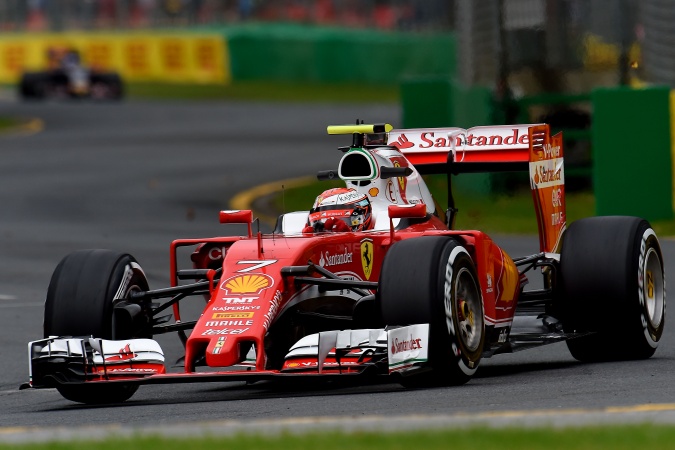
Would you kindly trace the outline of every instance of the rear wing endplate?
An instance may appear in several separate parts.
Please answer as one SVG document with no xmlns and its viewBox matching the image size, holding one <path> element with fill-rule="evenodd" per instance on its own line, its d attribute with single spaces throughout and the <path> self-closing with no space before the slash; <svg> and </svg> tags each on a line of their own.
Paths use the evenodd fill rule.
<svg viewBox="0 0 675 450">
<path fill-rule="evenodd" d="M 529 143 L 529 163 L 530 185 L 537 217 L 540 245 L 541 252 L 556 253 L 560 252 L 561 239 L 566 227 L 565 183 L 564 170 L 562 132 L 550 137 L 549 125 L 536 125 L 528 128 Z"/>
</svg>

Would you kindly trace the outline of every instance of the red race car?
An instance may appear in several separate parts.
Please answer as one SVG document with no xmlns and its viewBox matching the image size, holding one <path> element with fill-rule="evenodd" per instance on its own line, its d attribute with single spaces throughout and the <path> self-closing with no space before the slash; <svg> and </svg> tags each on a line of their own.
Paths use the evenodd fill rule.
<svg viewBox="0 0 675 450">
<path fill-rule="evenodd" d="M 171 245 L 171 287 L 150 290 L 142 268 L 132 256 L 104 250 L 84 250 L 67 255 L 54 270 L 45 304 L 44 339 L 29 343 L 30 381 L 24 387 L 57 389 L 66 399 L 87 404 L 128 400 L 141 384 L 298 378 L 387 377 L 406 386 L 457 385 L 469 381 L 484 357 L 565 340 L 574 358 L 584 361 L 648 358 L 655 352 L 664 328 L 665 290 L 663 259 L 657 237 L 647 221 L 633 217 L 593 217 L 566 224 L 562 135 L 550 136 L 548 124 L 394 130 L 389 124 L 329 126 L 328 133 L 351 135 L 353 144 L 344 148 L 337 170 L 319 172 L 319 179 L 342 178 L 346 187 L 328 190 L 317 197 L 311 210 L 283 214 L 272 235 L 253 232 L 251 211 L 221 211 L 221 223 L 248 225 L 247 235 L 175 240 Z M 512 258 L 482 231 L 454 229 L 455 210 L 450 179 L 459 172 L 528 170 L 539 228 L 539 253 Z M 153 336 L 176 332 L 185 347 L 183 372 L 168 372 L 162 349 Z M 427 173 L 447 173 L 449 209 L 441 211 L 420 176 Z M 182 320 L 179 303 L 188 296 L 204 296 L 207 303 L 197 320 Z M 178 252 L 192 251 L 189 268 L 179 269 Z M 539 288 L 526 289 L 528 277 L 538 278 Z"/>
</svg>

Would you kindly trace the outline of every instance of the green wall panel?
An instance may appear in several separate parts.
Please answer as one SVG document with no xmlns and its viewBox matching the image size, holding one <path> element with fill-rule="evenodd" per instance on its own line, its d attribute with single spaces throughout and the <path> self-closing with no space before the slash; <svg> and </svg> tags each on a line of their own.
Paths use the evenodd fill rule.
<svg viewBox="0 0 675 450">
<path fill-rule="evenodd" d="M 401 84 L 402 122 L 402 128 L 422 128 L 454 126 L 455 119 L 454 114 L 453 91 L 453 83 L 446 77 L 425 77 L 406 80 Z"/>
<path fill-rule="evenodd" d="M 447 33 L 426 34 L 385 32 L 284 24 L 250 24 L 238 26 L 218 27 L 199 27 L 200 31 L 206 30 L 220 32 L 228 39 L 233 80 L 265 80 L 288 81 L 369 83 L 397 84 L 407 77 L 435 75 L 453 76 L 456 68 L 456 52 L 454 35 Z"/>
<path fill-rule="evenodd" d="M 616 88 L 598 89 L 592 92 L 593 116 L 592 132 L 593 150 L 593 176 L 597 215 L 633 215 L 652 220 L 673 218 L 669 95 L 670 91 L 668 87 L 652 87 L 644 89 Z"/>
</svg>

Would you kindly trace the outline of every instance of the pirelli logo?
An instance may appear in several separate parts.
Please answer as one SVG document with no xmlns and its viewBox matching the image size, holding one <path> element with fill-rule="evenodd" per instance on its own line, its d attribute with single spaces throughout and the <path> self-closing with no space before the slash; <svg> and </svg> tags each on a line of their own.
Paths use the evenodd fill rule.
<svg viewBox="0 0 675 450">
<path fill-rule="evenodd" d="M 214 313 L 212 316 L 213 319 L 245 319 L 254 317 L 254 312 L 223 312 L 221 313 Z"/>
</svg>

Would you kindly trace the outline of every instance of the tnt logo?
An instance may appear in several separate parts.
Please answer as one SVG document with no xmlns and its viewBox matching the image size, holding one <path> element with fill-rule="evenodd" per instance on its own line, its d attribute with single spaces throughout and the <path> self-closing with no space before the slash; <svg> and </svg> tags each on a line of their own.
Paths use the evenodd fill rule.
<svg viewBox="0 0 675 450">
<path fill-rule="evenodd" d="M 238 305 L 248 305 L 252 303 L 260 297 L 223 297 L 222 299 L 225 303 L 229 304 Z"/>
</svg>

